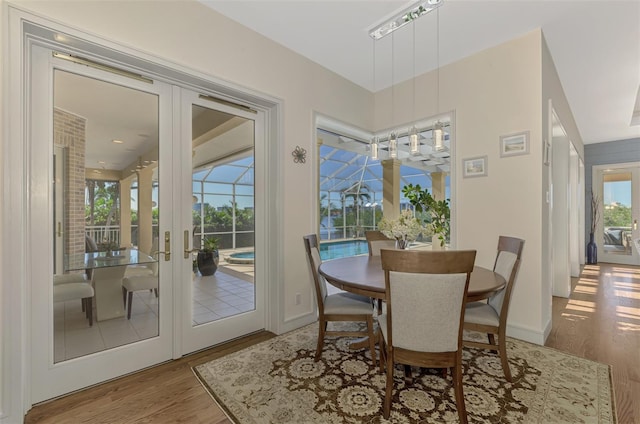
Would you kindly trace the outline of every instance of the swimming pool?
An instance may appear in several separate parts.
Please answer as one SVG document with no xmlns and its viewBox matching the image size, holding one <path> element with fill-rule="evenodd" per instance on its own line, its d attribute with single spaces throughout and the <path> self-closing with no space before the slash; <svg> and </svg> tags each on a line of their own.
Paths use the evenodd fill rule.
<svg viewBox="0 0 640 424">
<path fill-rule="evenodd" d="M 320 256 L 322 260 L 327 260 L 359 255 L 364 254 L 368 254 L 368 246 L 366 240 L 345 240 L 339 241 L 320 242 Z"/>
<path fill-rule="evenodd" d="M 368 248 L 366 240 L 344 240 L 340 241 L 329 241 L 320 243 L 320 256 L 322 260 L 327 260 L 364 254 L 368 254 Z M 247 251 L 245 252 L 238 252 L 230 254 L 226 259 L 228 263 L 245 264 L 250 264 L 254 263 L 254 251 Z"/>
</svg>

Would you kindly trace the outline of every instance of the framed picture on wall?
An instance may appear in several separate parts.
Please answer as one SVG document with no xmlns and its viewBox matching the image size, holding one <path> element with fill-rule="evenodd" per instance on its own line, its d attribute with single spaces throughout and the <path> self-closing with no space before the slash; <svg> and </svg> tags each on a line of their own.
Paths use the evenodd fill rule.
<svg viewBox="0 0 640 424">
<path fill-rule="evenodd" d="M 470 177 L 479 177 L 488 175 L 488 156 L 480 156 L 471 158 L 463 159 L 463 177 L 467 178 Z"/>
<path fill-rule="evenodd" d="M 507 157 L 528 154 L 529 152 L 529 130 L 524 132 L 516 133 L 500 137 L 500 157 Z"/>
</svg>

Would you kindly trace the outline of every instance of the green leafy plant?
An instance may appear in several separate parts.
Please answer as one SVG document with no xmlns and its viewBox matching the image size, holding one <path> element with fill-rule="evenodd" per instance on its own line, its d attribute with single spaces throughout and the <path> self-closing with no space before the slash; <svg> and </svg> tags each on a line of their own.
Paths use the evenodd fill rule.
<svg viewBox="0 0 640 424">
<path fill-rule="evenodd" d="M 450 236 L 450 212 L 449 199 L 441 200 L 435 200 L 426 188 L 423 189 L 419 184 L 416 185 L 410 184 L 403 187 L 402 192 L 404 195 L 414 207 L 417 212 L 424 212 L 429 214 L 430 220 L 429 224 L 434 233 L 437 234 L 440 241 L 440 245 L 443 247 Z"/>
<path fill-rule="evenodd" d="M 209 237 L 204 240 L 203 246 L 200 250 L 200 251 L 205 252 L 212 252 L 216 251 L 219 247 L 219 239 L 218 239 L 214 237 Z"/>
</svg>

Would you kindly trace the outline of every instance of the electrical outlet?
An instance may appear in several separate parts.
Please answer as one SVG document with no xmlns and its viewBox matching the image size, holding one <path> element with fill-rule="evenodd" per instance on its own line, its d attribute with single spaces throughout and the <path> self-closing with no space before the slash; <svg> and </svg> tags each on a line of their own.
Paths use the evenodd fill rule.
<svg viewBox="0 0 640 424">
<path fill-rule="evenodd" d="M 301 303 L 301 295 L 300 293 L 296 293 L 295 298 L 295 305 L 300 305 Z"/>
</svg>

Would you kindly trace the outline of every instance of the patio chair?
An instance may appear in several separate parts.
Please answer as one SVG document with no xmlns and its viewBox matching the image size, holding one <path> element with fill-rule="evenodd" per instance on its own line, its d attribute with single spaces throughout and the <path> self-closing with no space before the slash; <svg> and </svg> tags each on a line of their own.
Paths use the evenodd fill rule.
<svg viewBox="0 0 640 424">
<path fill-rule="evenodd" d="M 458 415 L 461 423 L 467 423 L 467 419 L 462 384 L 462 327 L 465 305 L 471 272 L 474 268 L 476 250 L 445 251 L 382 250 L 381 257 L 385 278 L 387 312 L 379 316 L 380 370 L 386 369 L 386 384 L 383 414 L 385 418 L 389 418 L 392 403 L 394 367 L 395 363 L 420 367 L 451 368 Z"/>
<path fill-rule="evenodd" d="M 318 247 L 318 241 L 315 233 L 303 237 L 305 248 L 311 269 L 317 303 L 319 320 L 319 330 L 315 360 L 320 359 L 323 348 L 325 336 L 340 335 L 345 336 L 368 337 L 371 357 L 374 367 L 376 363 L 375 343 L 373 328 L 373 308 L 368 297 L 346 292 L 342 292 L 328 295 L 327 291 L 326 280 L 319 274 L 318 269 L 321 263 Z M 365 322 L 367 326 L 367 331 L 327 331 L 327 324 L 331 321 L 356 321 Z"/>
<path fill-rule="evenodd" d="M 512 237 L 500 236 L 498 243 L 498 251 L 493 270 L 505 278 L 506 284 L 504 288 L 489 298 L 487 302 L 472 302 L 467 304 L 464 317 L 464 330 L 483 332 L 488 335 L 488 343 L 465 340 L 465 346 L 492 350 L 499 354 L 506 379 L 511 383 L 512 379 L 507 357 L 506 344 L 506 330 L 510 299 L 516 277 L 520 264 L 524 240 Z M 498 342 L 495 341 L 495 335 L 498 335 Z"/>
</svg>

